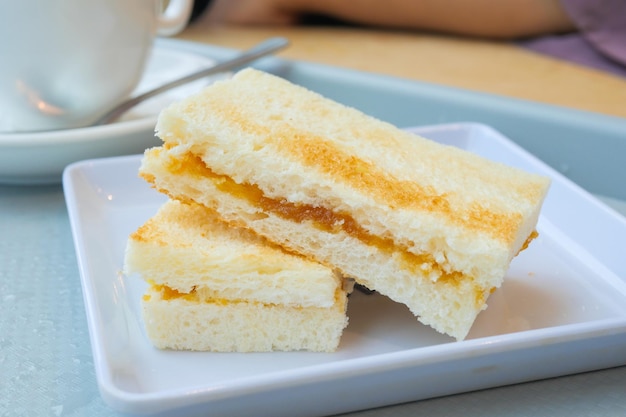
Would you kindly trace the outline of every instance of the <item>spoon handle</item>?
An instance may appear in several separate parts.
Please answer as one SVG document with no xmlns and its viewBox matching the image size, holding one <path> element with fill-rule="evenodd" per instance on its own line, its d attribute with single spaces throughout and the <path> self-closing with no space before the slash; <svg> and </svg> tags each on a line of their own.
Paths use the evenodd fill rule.
<svg viewBox="0 0 626 417">
<path fill-rule="evenodd" d="M 220 62 L 209 68 L 201 70 L 165 84 L 159 87 L 141 94 L 121 103 L 109 111 L 97 120 L 93 125 L 95 126 L 107 124 L 114 121 L 126 112 L 141 102 L 174 88 L 202 78 L 231 70 L 249 63 L 253 61 L 287 47 L 289 43 L 287 39 L 280 37 L 274 37 L 264 41 L 231 59 Z"/>
</svg>

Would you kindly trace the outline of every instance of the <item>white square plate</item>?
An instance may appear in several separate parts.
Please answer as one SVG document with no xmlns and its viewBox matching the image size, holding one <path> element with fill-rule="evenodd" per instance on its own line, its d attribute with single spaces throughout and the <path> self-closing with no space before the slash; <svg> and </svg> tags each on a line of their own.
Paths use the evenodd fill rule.
<svg viewBox="0 0 626 417">
<path fill-rule="evenodd" d="M 378 295 L 352 294 L 349 309 L 350 322 L 336 353 L 295 352 L 251 354 L 160 351 L 152 347 L 144 332 L 138 306 L 145 285 L 138 277 L 125 277 L 120 273 L 127 236 L 157 211 L 166 199 L 137 176 L 141 156 L 120 157 L 79 162 L 69 166 L 64 172 L 63 183 L 74 237 L 98 382 L 103 398 L 115 410 L 143 414 L 229 416 L 255 415 L 258 410 L 273 416 L 321 416 L 560 375 L 626 364 L 626 219 L 487 126 L 476 124 L 454 124 L 413 129 L 422 135 L 520 168 L 550 176 L 553 182 L 538 224 L 539 237 L 513 261 L 503 286 L 489 298 L 489 308 L 478 316 L 467 340 L 458 343 L 418 323 L 405 307 Z"/>
</svg>

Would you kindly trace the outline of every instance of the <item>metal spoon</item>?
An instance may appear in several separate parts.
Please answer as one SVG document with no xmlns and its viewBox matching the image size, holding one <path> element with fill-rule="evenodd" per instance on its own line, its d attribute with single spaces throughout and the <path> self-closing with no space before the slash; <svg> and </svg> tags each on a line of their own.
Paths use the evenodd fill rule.
<svg viewBox="0 0 626 417">
<path fill-rule="evenodd" d="M 290 43 L 287 39 L 280 37 L 274 37 L 266 40 L 233 58 L 218 63 L 211 67 L 191 74 L 176 80 L 167 83 L 159 87 L 127 100 L 119 104 L 102 116 L 95 122 L 91 125 L 96 126 L 111 123 L 121 116 L 126 112 L 141 102 L 174 88 L 201 78 L 235 69 L 253 61 L 287 47 Z"/>
</svg>

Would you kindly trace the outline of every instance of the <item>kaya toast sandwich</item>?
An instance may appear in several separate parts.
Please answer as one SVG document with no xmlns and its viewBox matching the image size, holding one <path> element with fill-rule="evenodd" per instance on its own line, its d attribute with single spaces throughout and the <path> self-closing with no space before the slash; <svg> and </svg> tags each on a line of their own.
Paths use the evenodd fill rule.
<svg viewBox="0 0 626 417">
<path fill-rule="evenodd" d="M 174 200 L 168 200 L 157 213 L 129 237 L 125 257 L 125 273 L 129 275 L 137 273 L 150 284 L 141 302 L 144 325 L 149 338 L 156 347 L 165 349 L 230 352 L 255 352 L 301 350 L 332 352 L 337 349 L 343 331 L 347 324 L 347 291 L 351 290 L 351 281 L 345 281 L 336 273 L 320 264 L 286 252 L 249 231 L 231 227 L 220 221 L 211 210 L 195 203 L 187 204 Z"/>
<path fill-rule="evenodd" d="M 536 236 L 535 226 L 550 182 L 547 178 L 491 161 L 455 147 L 445 146 L 409 133 L 270 74 L 247 68 L 228 80 L 215 83 L 195 95 L 169 106 L 161 112 L 155 131 L 165 144 L 145 152 L 139 174 L 157 189 L 181 201 L 194 201 L 216 210 L 224 220 L 252 230 L 271 241 L 353 277 L 359 283 L 406 305 L 421 322 L 460 341 L 465 338 L 479 312 L 486 308 L 487 297 L 502 283 L 511 260 Z"/>
</svg>

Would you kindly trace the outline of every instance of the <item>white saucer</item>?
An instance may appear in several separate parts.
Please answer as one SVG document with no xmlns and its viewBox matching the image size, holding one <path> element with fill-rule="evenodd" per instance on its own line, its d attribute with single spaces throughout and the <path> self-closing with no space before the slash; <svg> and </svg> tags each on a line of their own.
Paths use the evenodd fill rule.
<svg viewBox="0 0 626 417">
<path fill-rule="evenodd" d="M 160 142 L 154 135 L 154 128 L 158 111 L 173 101 L 187 96 L 215 79 L 225 77 L 220 75 L 191 83 L 169 91 L 142 103 L 127 113 L 116 123 L 102 126 L 43 132 L 11 134 L 0 134 L 0 184 L 39 184 L 60 183 L 63 169 L 70 163 L 86 159 L 142 153 L 146 148 L 156 145 Z M 215 61 L 206 57 L 172 49 L 155 46 L 144 75 L 133 96 L 169 81 L 212 65 Z"/>
</svg>

